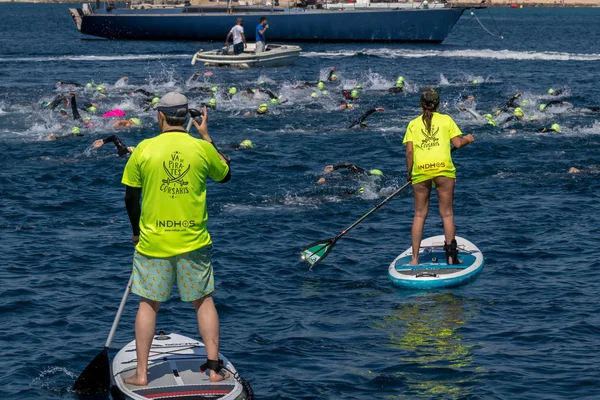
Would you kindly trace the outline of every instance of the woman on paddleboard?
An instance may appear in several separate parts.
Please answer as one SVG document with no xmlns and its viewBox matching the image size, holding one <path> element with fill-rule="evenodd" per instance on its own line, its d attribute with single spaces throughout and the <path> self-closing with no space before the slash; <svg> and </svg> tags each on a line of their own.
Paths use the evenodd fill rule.
<svg viewBox="0 0 600 400">
<path fill-rule="evenodd" d="M 412 229 L 412 256 L 411 265 L 419 265 L 419 250 L 426 218 L 428 213 L 431 190 L 434 183 L 438 196 L 440 213 L 444 226 L 446 260 L 447 264 L 459 264 L 453 213 L 453 199 L 456 170 L 451 157 L 451 144 L 457 149 L 472 143 L 475 139 L 469 134 L 462 138 L 462 133 L 451 117 L 437 112 L 440 100 L 438 92 L 432 88 L 423 90 L 419 105 L 423 108 L 423 114 L 409 122 L 403 142 L 406 147 L 406 160 L 408 176 L 408 181 L 412 182 L 414 195 L 414 217 Z"/>
</svg>

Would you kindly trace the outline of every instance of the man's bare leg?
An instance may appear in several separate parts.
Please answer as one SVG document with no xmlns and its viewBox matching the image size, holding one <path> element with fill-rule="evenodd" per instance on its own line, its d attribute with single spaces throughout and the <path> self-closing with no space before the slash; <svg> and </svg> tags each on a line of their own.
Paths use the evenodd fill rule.
<svg viewBox="0 0 600 400">
<path fill-rule="evenodd" d="M 219 329 L 219 320 L 212 296 L 209 294 L 203 298 L 196 300 L 193 302 L 197 315 L 199 330 L 206 348 L 207 359 L 212 360 L 218 360 L 220 330 Z M 221 381 L 227 378 L 228 376 L 225 371 L 218 373 L 213 370 L 210 370 L 210 381 L 215 382 Z"/>
<path fill-rule="evenodd" d="M 156 327 L 156 317 L 162 303 L 141 297 L 138 312 L 136 317 L 135 326 L 137 365 L 135 374 L 125 379 L 125 383 L 133 385 L 142 386 L 147 385 L 147 367 L 150 350 Z"/>
<path fill-rule="evenodd" d="M 414 215 L 412 228 L 411 232 L 412 236 L 412 258 L 409 265 L 418 265 L 419 261 L 419 254 L 420 244 L 422 240 L 424 226 L 428 213 L 431 189 L 431 181 L 425 181 L 413 185 L 414 199 Z"/>
</svg>

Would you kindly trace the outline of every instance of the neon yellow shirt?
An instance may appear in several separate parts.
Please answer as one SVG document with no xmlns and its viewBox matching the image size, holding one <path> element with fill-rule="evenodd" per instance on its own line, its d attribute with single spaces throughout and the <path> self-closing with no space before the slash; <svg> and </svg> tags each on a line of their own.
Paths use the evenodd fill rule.
<svg viewBox="0 0 600 400">
<path fill-rule="evenodd" d="M 125 167 L 121 183 L 131 187 L 142 188 L 142 199 L 139 242 L 136 248 L 141 254 L 152 257 L 165 258 L 195 250 L 211 244 L 211 239 L 206 227 L 208 216 L 206 206 L 206 176 L 218 182 L 227 176 L 229 169 L 228 165 L 222 161 L 213 145 L 203 140 L 197 139 L 182 131 L 169 131 L 141 142 L 135 149 Z"/>
<path fill-rule="evenodd" d="M 440 176 L 456 178 L 456 169 L 452 161 L 451 154 L 451 139 L 463 134 L 450 116 L 434 112 L 431 123 L 431 131 L 428 132 L 422 118 L 422 115 L 409 122 L 403 142 L 405 146 L 408 142 L 412 142 L 414 151 L 413 156 L 412 181 L 413 184 L 425 181 Z"/>
</svg>

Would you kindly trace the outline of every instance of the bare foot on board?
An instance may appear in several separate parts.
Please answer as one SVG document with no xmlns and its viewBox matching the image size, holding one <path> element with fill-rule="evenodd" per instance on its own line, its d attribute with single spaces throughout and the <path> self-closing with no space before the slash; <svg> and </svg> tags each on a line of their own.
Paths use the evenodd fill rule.
<svg viewBox="0 0 600 400">
<path fill-rule="evenodd" d="M 212 370 L 210 370 L 210 378 L 209 378 L 211 382 L 219 382 L 227 379 L 230 377 L 230 373 L 223 369 L 219 372 L 216 372 Z"/>
<path fill-rule="evenodd" d="M 135 374 L 131 376 L 124 379 L 124 383 L 137 386 L 146 386 L 147 384 L 147 376 L 139 376 L 136 371 L 136 373 Z"/>
</svg>

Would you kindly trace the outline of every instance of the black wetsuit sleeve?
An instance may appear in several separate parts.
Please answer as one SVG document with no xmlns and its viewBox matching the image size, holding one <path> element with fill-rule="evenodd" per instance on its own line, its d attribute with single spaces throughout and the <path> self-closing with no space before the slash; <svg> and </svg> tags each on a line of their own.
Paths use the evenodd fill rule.
<svg viewBox="0 0 600 400">
<path fill-rule="evenodd" d="M 561 105 L 563 102 L 560 100 L 553 100 L 549 101 L 546 105 L 546 108 L 553 105 Z"/>
<path fill-rule="evenodd" d="M 143 89 L 140 88 L 135 90 L 134 93 L 141 93 L 145 95 L 145 96 L 152 97 L 154 96 L 154 93 L 152 93 Z"/>
<path fill-rule="evenodd" d="M 126 208 L 130 221 L 133 235 L 138 236 L 140 233 L 139 222 L 141 214 L 140 197 L 141 199 L 141 188 L 126 186 L 125 201 Z"/>
<path fill-rule="evenodd" d="M 105 144 L 109 142 L 113 142 L 116 146 L 118 155 L 121 157 L 125 155 L 129 152 L 127 148 L 116 135 L 112 135 L 104 139 L 103 140 L 104 145 Z"/>
<path fill-rule="evenodd" d="M 70 81 L 60 81 L 61 85 L 71 85 L 77 87 L 83 87 L 83 85 L 79 83 Z"/>
<path fill-rule="evenodd" d="M 335 70 L 333 67 L 329 72 L 327 79 L 329 81 L 331 81 L 331 78 L 335 71 Z"/>
<path fill-rule="evenodd" d="M 375 108 L 373 108 L 364 113 L 364 114 L 352 123 L 349 127 L 350 128 L 363 123 L 370 115 L 377 111 Z"/>
<path fill-rule="evenodd" d="M 49 110 L 53 110 L 66 98 L 61 94 L 59 95 L 57 95 L 54 100 L 50 103 L 48 104 L 47 108 L 51 109 Z"/>
<path fill-rule="evenodd" d="M 277 97 L 276 95 L 269 90 L 262 90 L 260 91 L 266 94 L 272 99 L 276 99 Z"/>
<path fill-rule="evenodd" d="M 513 97 L 501 108 L 500 109 L 501 112 L 505 112 L 509 110 L 510 108 L 514 108 L 516 107 L 515 103 L 518 98 L 519 97 Z"/>
<path fill-rule="evenodd" d="M 351 171 L 353 173 L 362 173 L 366 172 L 366 170 L 360 167 L 350 163 L 340 163 L 338 164 L 333 166 L 333 170 L 343 169 L 347 169 Z"/>
<path fill-rule="evenodd" d="M 81 116 L 78 111 L 76 101 L 76 97 L 77 96 L 73 95 L 71 97 L 71 107 L 73 115 L 74 120 L 81 120 Z"/>
</svg>

